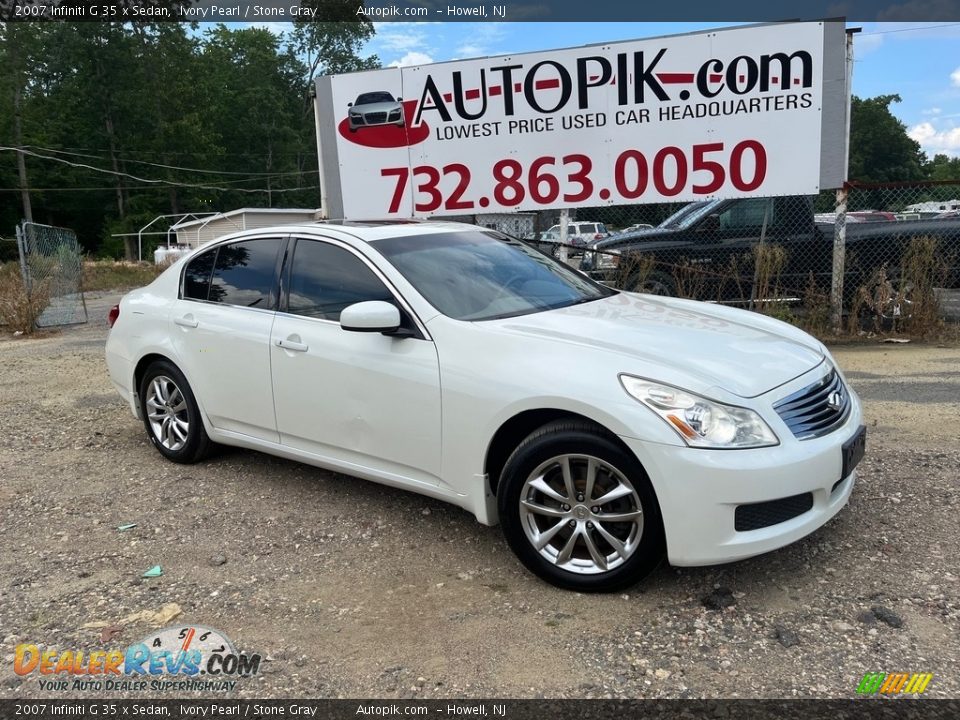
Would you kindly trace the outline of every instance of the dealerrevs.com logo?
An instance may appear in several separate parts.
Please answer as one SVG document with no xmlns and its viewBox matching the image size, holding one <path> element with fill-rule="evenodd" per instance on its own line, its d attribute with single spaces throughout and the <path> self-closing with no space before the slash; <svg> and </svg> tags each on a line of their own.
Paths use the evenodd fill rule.
<svg viewBox="0 0 960 720">
<path fill-rule="evenodd" d="M 877 694 L 886 695 L 909 694 L 919 694 L 924 692 L 933 678 L 933 673 L 892 673 L 875 672 L 866 673 L 856 689 L 857 694 Z"/>
<path fill-rule="evenodd" d="M 69 649 L 43 648 L 37 644 L 22 643 L 15 648 L 14 671 L 19 676 L 37 676 L 41 689 L 48 691 L 232 691 L 237 683 L 237 679 L 257 675 L 262 655 L 238 652 L 231 641 L 220 631 L 200 625 L 168 627 L 150 634 L 124 650 L 116 649 L 86 651 Z"/>
</svg>

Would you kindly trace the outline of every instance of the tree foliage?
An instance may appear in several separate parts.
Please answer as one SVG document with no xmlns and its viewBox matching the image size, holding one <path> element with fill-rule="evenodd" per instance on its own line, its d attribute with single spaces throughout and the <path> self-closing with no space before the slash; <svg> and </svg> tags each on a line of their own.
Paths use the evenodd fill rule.
<svg viewBox="0 0 960 720">
<path fill-rule="evenodd" d="M 322 23 L 299 24 L 282 36 L 260 26 L 237 29 L 182 24 L 38 23 L 0 23 L 0 145 L 26 148 L 25 167 L 35 221 L 74 228 L 89 251 L 104 246 L 112 255 L 122 252 L 122 244 L 111 235 L 135 232 L 159 214 L 234 209 L 241 206 L 314 207 L 318 204 L 316 144 L 309 89 L 315 74 L 377 67 L 377 58 L 361 58 L 361 47 L 374 33 L 368 21 L 335 22 L 346 15 L 349 2 L 319 2 Z M 0 151 L 0 234 L 9 235 L 23 214 L 16 152 Z M 99 172 L 80 166 L 87 165 L 110 172 Z M 22 132 L 14 132 L 17 118 Z"/>
<path fill-rule="evenodd" d="M 852 100 L 849 151 L 849 179 L 864 182 L 892 182 L 911 181 L 924 179 L 926 158 L 918 143 L 908 136 L 906 126 L 892 114 L 889 107 L 891 103 L 901 101 L 900 95 L 884 95 L 873 98 L 863 99 L 854 96 Z"/>
</svg>

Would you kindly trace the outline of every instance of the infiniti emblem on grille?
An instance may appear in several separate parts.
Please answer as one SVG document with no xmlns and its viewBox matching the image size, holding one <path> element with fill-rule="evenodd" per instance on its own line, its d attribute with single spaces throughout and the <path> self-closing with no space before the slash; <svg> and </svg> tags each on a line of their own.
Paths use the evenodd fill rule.
<svg viewBox="0 0 960 720">
<path fill-rule="evenodd" d="M 834 411 L 838 411 L 842 405 L 842 396 L 840 391 L 836 390 L 829 394 L 826 401 L 827 407 Z"/>
</svg>

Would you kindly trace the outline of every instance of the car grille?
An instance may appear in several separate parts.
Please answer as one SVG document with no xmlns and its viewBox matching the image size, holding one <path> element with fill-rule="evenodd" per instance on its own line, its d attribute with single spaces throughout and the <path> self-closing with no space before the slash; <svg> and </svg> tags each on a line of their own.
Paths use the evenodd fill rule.
<svg viewBox="0 0 960 720">
<path fill-rule="evenodd" d="M 832 431 L 845 420 L 850 410 L 850 399 L 849 394 L 836 370 L 832 370 L 829 374 L 819 381 L 777 402 L 773 407 L 791 431 L 801 441 L 821 436 Z"/>
<path fill-rule="evenodd" d="M 367 113 L 365 116 L 365 120 L 367 124 L 371 124 L 382 123 L 386 122 L 387 113 L 383 112 L 378 112 L 374 113 Z"/>
<path fill-rule="evenodd" d="M 775 525 L 794 518 L 810 510 L 813 506 L 813 494 L 809 492 L 802 494 L 765 502 L 737 506 L 735 513 L 735 531 L 746 531 L 755 530 Z"/>
<path fill-rule="evenodd" d="M 391 121 L 400 119 L 400 110 L 396 110 L 391 112 L 390 111 L 389 118 Z"/>
</svg>

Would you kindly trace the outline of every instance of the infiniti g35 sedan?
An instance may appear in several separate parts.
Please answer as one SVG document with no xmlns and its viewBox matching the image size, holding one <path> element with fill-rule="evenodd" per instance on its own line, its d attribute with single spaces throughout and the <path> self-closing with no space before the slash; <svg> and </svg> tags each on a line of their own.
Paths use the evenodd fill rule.
<svg viewBox="0 0 960 720">
<path fill-rule="evenodd" d="M 610 591 L 636 583 L 665 559 L 677 566 L 725 563 L 780 548 L 818 529 L 845 506 L 864 450 L 861 404 L 823 344 L 796 328 L 752 312 L 698 302 L 615 291 L 519 241 L 483 228 L 452 222 L 382 222 L 312 223 L 241 232 L 198 249 L 111 309 L 106 356 L 111 378 L 161 455 L 180 464 L 200 461 L 214 443 L 250 448 L 448 501 L 469 511 L 483 524 L 500 524 L 509 545 L 527 568 L 556 586 L 584 591 Z"/>
</svg>

